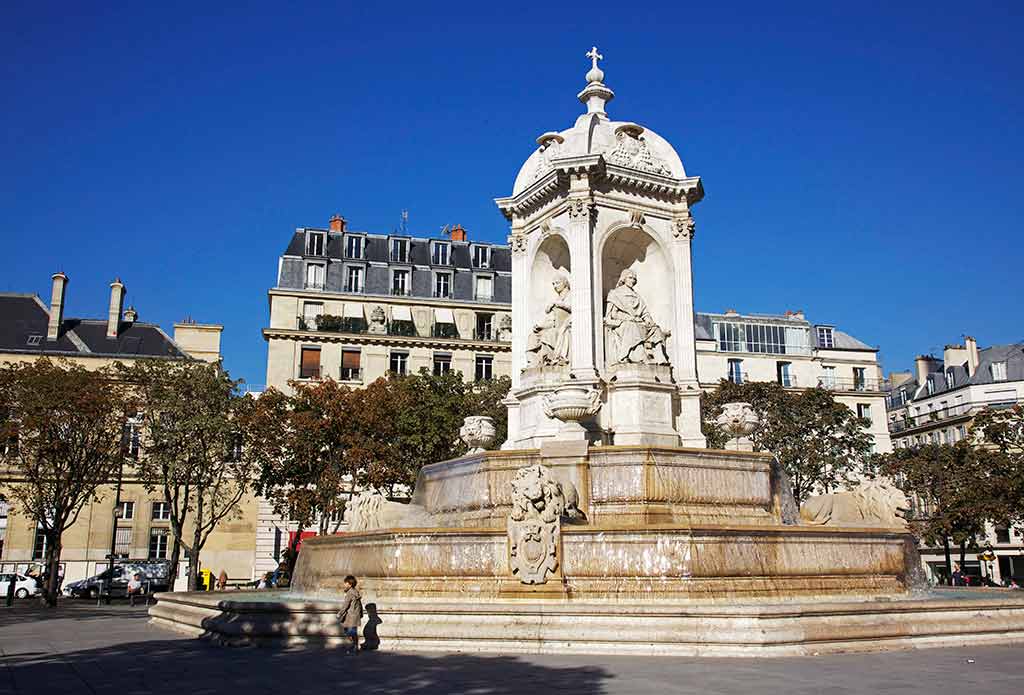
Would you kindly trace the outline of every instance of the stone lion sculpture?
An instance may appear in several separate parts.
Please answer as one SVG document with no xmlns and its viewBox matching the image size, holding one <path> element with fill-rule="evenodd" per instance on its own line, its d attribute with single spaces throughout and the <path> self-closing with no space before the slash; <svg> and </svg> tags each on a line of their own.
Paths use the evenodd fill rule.
<svg viewBox="0 0 1024 695">
<path fill-rule="evenodd" d="M 516 521 L 521 521 L 534 515 L 538 516 L 544 521 L 550 523 L 564 517 L 571 519 L 579 519 L 584 517 L 583 512 L 578 508 L 579 494 L 574 484 L 567 481 L 561 482 L 552 477 L 547 469 L 538 465 L 534 465 L 520 470 L 511 480 L 512 505 L 509 517 Z"/>
<path fill-rule="evenodd" d="M 430 526 L 434 525 L 427 510 L 419 505 L 397 503 L 376 492 L 363 492 L 353 498 L 346 506 L 346 515 L 350 531 L 364 531 L 391 528 Z"/>
<path fill-rule="evenodd" d="M 811 497 L 801 506 L 801 518 L 806 523 L 815 525 L 880 526 L 887 527 L 903 527 L 906 523 L 905 515 L 910 510 L 910 504 L 905 494 L 886 478 L 877 478 L 861 482 L 854 490 Z"/>
</svg>

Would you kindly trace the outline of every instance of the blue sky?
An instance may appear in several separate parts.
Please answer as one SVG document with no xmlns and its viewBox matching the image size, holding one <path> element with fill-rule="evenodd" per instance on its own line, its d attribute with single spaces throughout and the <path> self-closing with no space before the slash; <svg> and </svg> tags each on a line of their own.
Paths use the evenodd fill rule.
<svg viewBox="0 0 1024 695">
<path fill-rule="evenodd" d="M 1023 3 L 739 3 L 607 4 L 374 3 L 193 5 L 7 2 L 0 11 L 0 290 L 48 294 L 50 274 L 61 268 L 70 275 L 69 316 L 105 316 L 110 281 L 120 275 L 141 318 L 169 326 L 186 316 L 225 324 L 223 351 L 231 374 L 256 384 L 265 381 L 267 297 L 280 256 L 294 227 L 323 225 L 340 211 L 354 228 L 387 233 L 407 208 L 413 233 L 435 235 L 444 224 L 463 223 L 472 237 L 503 242 L 508 228 L 491 199 L 510 194 L 515 174 L 541 132 L 569 127 L 582 108 L 575 98 L 589 64 L 583 55 L 595 42 L 605 57 L 606 82 L 617 92 L 609 114 L 653 128 L 675 145 L 689 174 L 703 177 L 707 198 L 696 208 L 695 289 L 697 310 L 777 313 L 803 308 L 811 321 L 832 323 L 880 348 L 886 370 L 910 367 L 913 356 L 973 333 L 982 345 L 1022 340 L 1022 158 L 1024 154 Z"/>
</svg>

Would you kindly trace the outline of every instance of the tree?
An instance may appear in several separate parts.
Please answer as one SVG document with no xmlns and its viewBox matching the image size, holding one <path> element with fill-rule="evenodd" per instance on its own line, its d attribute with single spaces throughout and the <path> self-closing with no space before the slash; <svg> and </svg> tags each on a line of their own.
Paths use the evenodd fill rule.
<svg viewBox="0 0 1024 695">
<path fill-rule="evenodd" d="M 0 454 L 9 474 L 3 482 L 6 494 L 40 530 L 46 542 L 45 560 L 47 581 L 43 589 L 46 603 L 53 607 L 57 603 L 59 566 L 64 532 L 76 522 L 83 507 L 98 498 L 97 489 L 115 476 L 124 459 L 123 435 L 130 400 L 109 369 L 90 371 L 78 365 L 53 362 L 44 357 L 31 363 L 9 364 L 0 368 L 0 440 L 6 442 Z"/>
<path fill-rule="evenodd" d="M 976 544 L 978 538 L 984 534 L 985 522 L 1000 510 L 998 482 L 991 474 L 995 458 L 991 452 L 975 449 L 965 440 L 954 445 L 932 444 L 900 449 L 880 456 L 879 472 L 892 478 L 896 484 L 913 498 L 915 507 L 910 523 L 911 532 L 931 545 L 942 545 L 945 551 L 947 577 L 953 573 L 950 552 L 951 541 L 960 547 L 960 560 L 962 564 L 967 546 Z"/>
<path fill-rule="evenodd" d="M 251 487 L 253 468 L 242 446 L 241 415 L 250 408 L 251 398 L 237 395 L 237 384 L 219 366 L 195 361 L 144 360 L 121 368 L 122 375 L 137 391 L 143 430 L 143 454 L 136 467 L 136 472 L 147 490 L 160 490 L 168 503 L 173 540 L 171 559 L 172 576 L 176 576 L 182 546 L 189 551 L 188 586 L 191 591 L 196 588 L 202 550 L 219 523 L 241 515 L 240 503 Z M 185 540 L 186 521 L 191 525 L 191 539 Z"/>
<path fill-rule="evenodd" d="M 739 385 L 723 379 L 715 391 L 702 397 L 703 431 L 711 448 L 723 448 L 728 437 L 715 422 L 727 402 L 748 402 L 762 419 L 762 426 L 751 437 L 755 450 L 771 452 L 790 478 L 796 503 L 801 504 L 812 492 L 833 490 L 850 482 L 852 476 L 861 470 L 870 454 L 871 438 L 866 428 L 869 424 L 844 405 L 837 402 L 829 391 L 819 388 L 791 392 L 775 382 L 750 382 Z"/>
<path fill-rule="evenodd" d="M 993 485 L 998 494 L 996 502 L 1002 506 L 995 513 L 994 521 L 1003 521 L 1020 529 L 1024 528 L 1024 405 L 1019 404 L 1003 409 L 987 408 L 976 416 L 972 425 L 972 432 L 978 435 L 984 448 L 999 453 L 990 457 L 991 468 L 990 473 L 994 480 Z"/>
</svg>

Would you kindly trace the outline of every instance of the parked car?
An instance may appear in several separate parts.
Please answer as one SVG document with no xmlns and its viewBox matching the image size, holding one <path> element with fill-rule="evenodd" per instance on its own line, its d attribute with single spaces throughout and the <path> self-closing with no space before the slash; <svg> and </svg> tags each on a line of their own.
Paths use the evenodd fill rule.
<svg viewBox="0 0 1024 695">
<path fill-rule="evenodd" d="M 38 595 L 41 591 L 37 581 L 32 577 L 20 574 L 6 573 L 8 574 L 0 574 L 0 594 L 6 595 L 12 576 L 15 578 L 15 596 L 18 598 L 27 598 L 30 596 Z"/>
<path fill-rule="evenodd" d="M 122 597 L 127 595 L 127 583 L 136 572 L 141 575 L 150 592 L 168 590 L 170 582 L 169 577 L 170 562 L 165 560 L 128 560 L 118 562 L 112 569 L 108 568 L 98 575 L 64 585 L 63 592 L 68 596 L 78 598 L 95 598 L 108 593 L 113 597 Z"/>
</svg>

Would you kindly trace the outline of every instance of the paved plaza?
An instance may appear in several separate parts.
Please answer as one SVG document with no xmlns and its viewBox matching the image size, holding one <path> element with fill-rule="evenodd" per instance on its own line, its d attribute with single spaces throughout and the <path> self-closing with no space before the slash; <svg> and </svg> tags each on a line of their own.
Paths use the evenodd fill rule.
<svg viewBox="0 0 1024 695">
<path fill-rule="evenodd" d="M 145 607 L 107 606 L 66 603 L 53 612 L 27 603 L 0 610 L 0 652 L 3 662 L 0 695 L 172 693 L 176 695 L 289 693 L 376 693 L 506 695 L 518 693 L 654 694 L 677 693 L 900 693 L 1024 693 L 1024 647 L 992 647 L 941 649 L 860 655 L 771 659 L 714 659 L 572 656 L 518 656 L 373 652 L 351 657 L 329 649 L 222 648 L 149 625 Z"/>
</svg>

